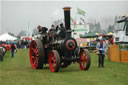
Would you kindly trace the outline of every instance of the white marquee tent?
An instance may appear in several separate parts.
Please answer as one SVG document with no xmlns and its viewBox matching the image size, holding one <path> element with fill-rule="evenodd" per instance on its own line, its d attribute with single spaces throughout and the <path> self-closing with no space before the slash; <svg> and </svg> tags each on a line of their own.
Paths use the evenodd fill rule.
<svg viewBox="0 0 128 85">
<path fill-rule="evenodd" d="M 4 41 L 9 40 L 16 40 L 17 38 L 8 34 L 9 33 L 5 33 L 1 35 L 0 36 L 0 40 Z"/>
</svg>

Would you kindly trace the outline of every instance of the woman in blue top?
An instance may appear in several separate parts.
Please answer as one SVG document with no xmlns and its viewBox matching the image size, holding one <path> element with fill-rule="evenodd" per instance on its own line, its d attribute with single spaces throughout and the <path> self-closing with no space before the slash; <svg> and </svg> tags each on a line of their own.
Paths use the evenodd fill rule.
<svg viewBox="0 0 128 85">
<path fill-rule="evenodd" d="M 99 63 L 98 67 L 102 66 L 103 68 L 104 66 L 104 61 L 106 46 L 107 48 L 105 41 L 104 43 L 102 38 L 99 43 L 98 42 L 96 48 L 98 51 Z"/>
</svg>

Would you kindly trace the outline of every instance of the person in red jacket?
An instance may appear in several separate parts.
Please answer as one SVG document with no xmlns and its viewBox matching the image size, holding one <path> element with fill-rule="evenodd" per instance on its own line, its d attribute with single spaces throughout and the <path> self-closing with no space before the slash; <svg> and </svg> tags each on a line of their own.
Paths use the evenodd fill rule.
<svg viewBox="0 0 128 85">
<path fill-rule="evenodd" d="M 113 38 L 114 37 L 110 38 L 110 44 L 113 44 L 114 40 L 113 42 Z"/>
</svg>

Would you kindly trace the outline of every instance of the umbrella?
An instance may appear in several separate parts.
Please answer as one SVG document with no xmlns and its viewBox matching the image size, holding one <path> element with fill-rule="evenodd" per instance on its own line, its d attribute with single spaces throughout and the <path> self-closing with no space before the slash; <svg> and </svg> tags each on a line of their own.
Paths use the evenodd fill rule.
<svg viewBox="0 0 128 85">
<path fill-rule="evenodd" d="M 94 33 L 99 36 L 103 36 L 103 34 L 98 33 Z"/>
<path fill-rule="evenodd" d="M 22 40 L 25 40 L 23 39 L 28 40 L 32 40 L 32 38 L 28 37 L 23 37 Z"/>
<path fill-rule="evenodd" d="M 99 36 L 94 33 L 88 32 L 90 33 L 83 34 L 85 35 L 80 35 L 80 38 L 92 38 L 97 37 Z"/>
<path fill-rule="evenodd" d="M 112 34 L 114 33 L 110 32 L 105 35 L 114 35 Z"/>
</svg>

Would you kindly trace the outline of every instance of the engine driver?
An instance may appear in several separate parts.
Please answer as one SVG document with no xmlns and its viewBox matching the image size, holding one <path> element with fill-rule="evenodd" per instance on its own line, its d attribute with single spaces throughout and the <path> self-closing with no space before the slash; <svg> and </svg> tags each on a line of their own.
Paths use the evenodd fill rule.
<svg viewBox="0 0 128 85">
<path fill-rule="evenodd" d="M 37 28 L 40 34 L 46 34 L 48 29 L 49 28 L 43 27 L 39 25 Z"/>
</svg>

